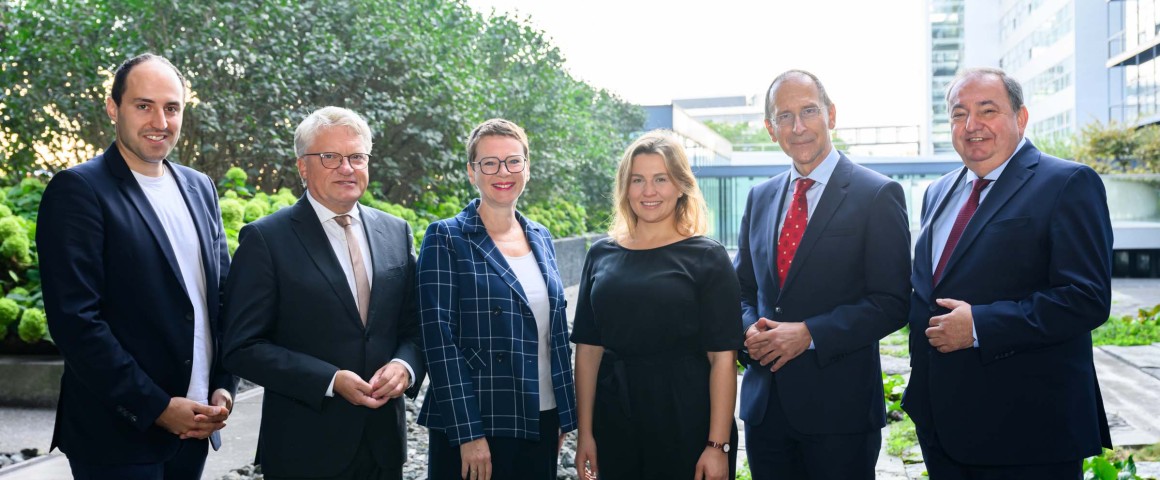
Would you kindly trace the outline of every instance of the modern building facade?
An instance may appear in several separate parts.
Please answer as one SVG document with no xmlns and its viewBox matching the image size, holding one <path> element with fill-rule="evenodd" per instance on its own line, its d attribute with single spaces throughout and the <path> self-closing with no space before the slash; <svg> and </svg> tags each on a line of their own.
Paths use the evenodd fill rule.
<svg viewBox="0 0 1160 480">
<path fill-rule="evenodd" d="M 1157 93 L 1160 88 L 1160 62 L 1156 61 L 1160 46 L 1160 0 L 1114 0 L 1106 3 L 1108 26 L 1105 63 L 1108 86 L 1108 114 L 1110 119 L 1120 123 L 1140 126 L 1160 122 L 1160 97 Z"/>
<path fill-rule="evenodd" d="M 1104 3 L 1086 0 L 928 0 L 930 43 L 929 142 L 932 154 L 953 153 L 945 103 L 945 87 L 954 74 L 966 67 L 987 66 L 1002 68 L 1021 82 L 1030 116 L 1026 134 L 1034 141 L 1045 143 L 1073 136 L 1090 122 L 1108 122 L 1109 81 L 1105 66 L 1107 55 L 1108 8 Z"/>
</svg>

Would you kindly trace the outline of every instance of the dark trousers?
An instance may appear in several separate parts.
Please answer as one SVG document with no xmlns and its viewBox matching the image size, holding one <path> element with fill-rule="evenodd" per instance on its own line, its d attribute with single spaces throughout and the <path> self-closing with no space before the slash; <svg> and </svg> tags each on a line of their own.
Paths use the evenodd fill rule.
<svg viewBox="0 0 1160 480">
<path fill-rule="evenodd" d="M 490 436 L 486 437 L 491 457 L 493 479 L 506 480 L 555 480 L 557 473 L 559 433 L 559 419 L 557 409 L 540 412 L 540 437 L 538 441 Z M 442 431 L 431 429 L 429 435 L 428 480 L 461 480 L 462 464 L 459 446 L 451 445 L 448 437 Z"/>
<path fill-rule="evenodd" d="M 70 466 L 74 480 L 200 480 L 208 450 L 208 440 L 187 439 L 181 441 L 178 450 L 172 458 L 162 463 L 110 465 L 82 462 L 69 457 Z"/>
<path fill-rule="evenodd" d="M 1078 480 L 1082 478 L 1082 459 L 1057 463 L 1045 464 L 1002 466 L 976 465 L 964 464 L 951 459 L 943 449 L 936 432 L 932 429 L 915 428 L 930 480 Z"/>
<path fill-rule="evenodd" d="M 753 480 L 874 480 L 876 464 L 881 443 L 881 430 L 876 430 L 864 433 L 840 435 L 816 435 L 799 432 L 789 425 L 777 392 L 775 381 L 763 422 L 759 425 L 745 424 L 746 452 Z"/>
<path fill-rule="evenodd" d="M 371 447 L 372 443 L 369 438 L 372 435 L 385 435 L 390 433 L 375 431 L 369 428 L 363 428 L 363 437 L 350 464 L 338 475 L 330 477 L 276 477 L 268 475 L 264 475 L 265 480 L 285 480 L 309 478 L 311 480 L 402 480 L 402 466 L 406 459 L 399 461 L 397 465 L 381 465 L 373 453 Z M 319 461 L 327 461 L 320 458 Z"/>
</svg>

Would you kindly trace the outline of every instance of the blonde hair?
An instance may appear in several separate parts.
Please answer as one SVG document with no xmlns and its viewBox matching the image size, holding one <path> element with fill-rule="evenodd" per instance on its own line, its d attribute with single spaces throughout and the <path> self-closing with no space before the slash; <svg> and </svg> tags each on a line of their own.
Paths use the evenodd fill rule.
<svg viewBox="0 0 1160 480">
<path fill-rule="evenodd" d="M 688 157 L 682 145 L 668 130 L 654 130 L 644 134 L 628 146 L 619 164 L 613 194 L 614 201 L 612 222 L 608 233 L 612 238 L 620 240 L 634 236 L 637 219 L 628 198 L 628 191 L 633 163 L 636 157 L 642 154 L 655 154 L 662 157 L 669 175 L 683 195 L 678 198 L 674 212 L 674 222 L 676 229 L 680 234 L 688 236 L 702 235 L 708 231 L 707 207 L 701 191 L 692 172 Z"/>
</svg>

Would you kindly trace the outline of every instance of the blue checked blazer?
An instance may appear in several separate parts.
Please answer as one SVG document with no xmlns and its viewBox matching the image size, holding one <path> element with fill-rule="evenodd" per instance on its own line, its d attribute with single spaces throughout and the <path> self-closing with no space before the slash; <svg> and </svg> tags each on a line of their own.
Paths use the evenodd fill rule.
<svg viewBox="0 0 1160 480">
<path fill-rule="evenodd" d="M 514 272 L 487 233 L 477 210 L 478 198 L 467 205 L 457 216 L 432 223 L 426 232 L 418 259 L 419 302 L 423 346 L 431 381 L 418 420 L 419 424 L 444 432 L 455 446 L 486 436 L 538 440 L 540 427 L 537 326 L 524 292 Z M 546 281 L 550 305 L 551 344 L 549 349 L 553 388 L 563 433 L 576 429 L 575 395 L 566 317 L 566 302 L 550 233 L 544 226 L 516 214 Z"/>
</svg>

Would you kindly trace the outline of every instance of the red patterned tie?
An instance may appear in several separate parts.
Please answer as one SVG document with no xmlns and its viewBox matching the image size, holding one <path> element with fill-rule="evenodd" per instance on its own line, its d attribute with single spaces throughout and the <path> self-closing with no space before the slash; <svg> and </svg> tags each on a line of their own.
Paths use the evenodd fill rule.
<svg viewBox="0 0 1160 480">
<path fill-rule="evenodd" d="M 808 221 L 808 205 L 806 197 L 806 193 L 816 181 L 805 177 L 797 179 L 791 204 L 782 227 L 782 231 L 778 243 L 777 262 L 779 285 L 784 286 L 785 280 L 802 237 Z"/>
<path fill-rule="evenodd" d="M 980 199 L 981 191 L 993 180 L 983 179 L 976 179 L 971 192 L 967 201 L 959 211 L 940 257 L 939 261 L 932 278 L 932 284 L 937 284 L 949 259 L 951 256 L 966 226 L 978 207 Z"/>
</svg>

